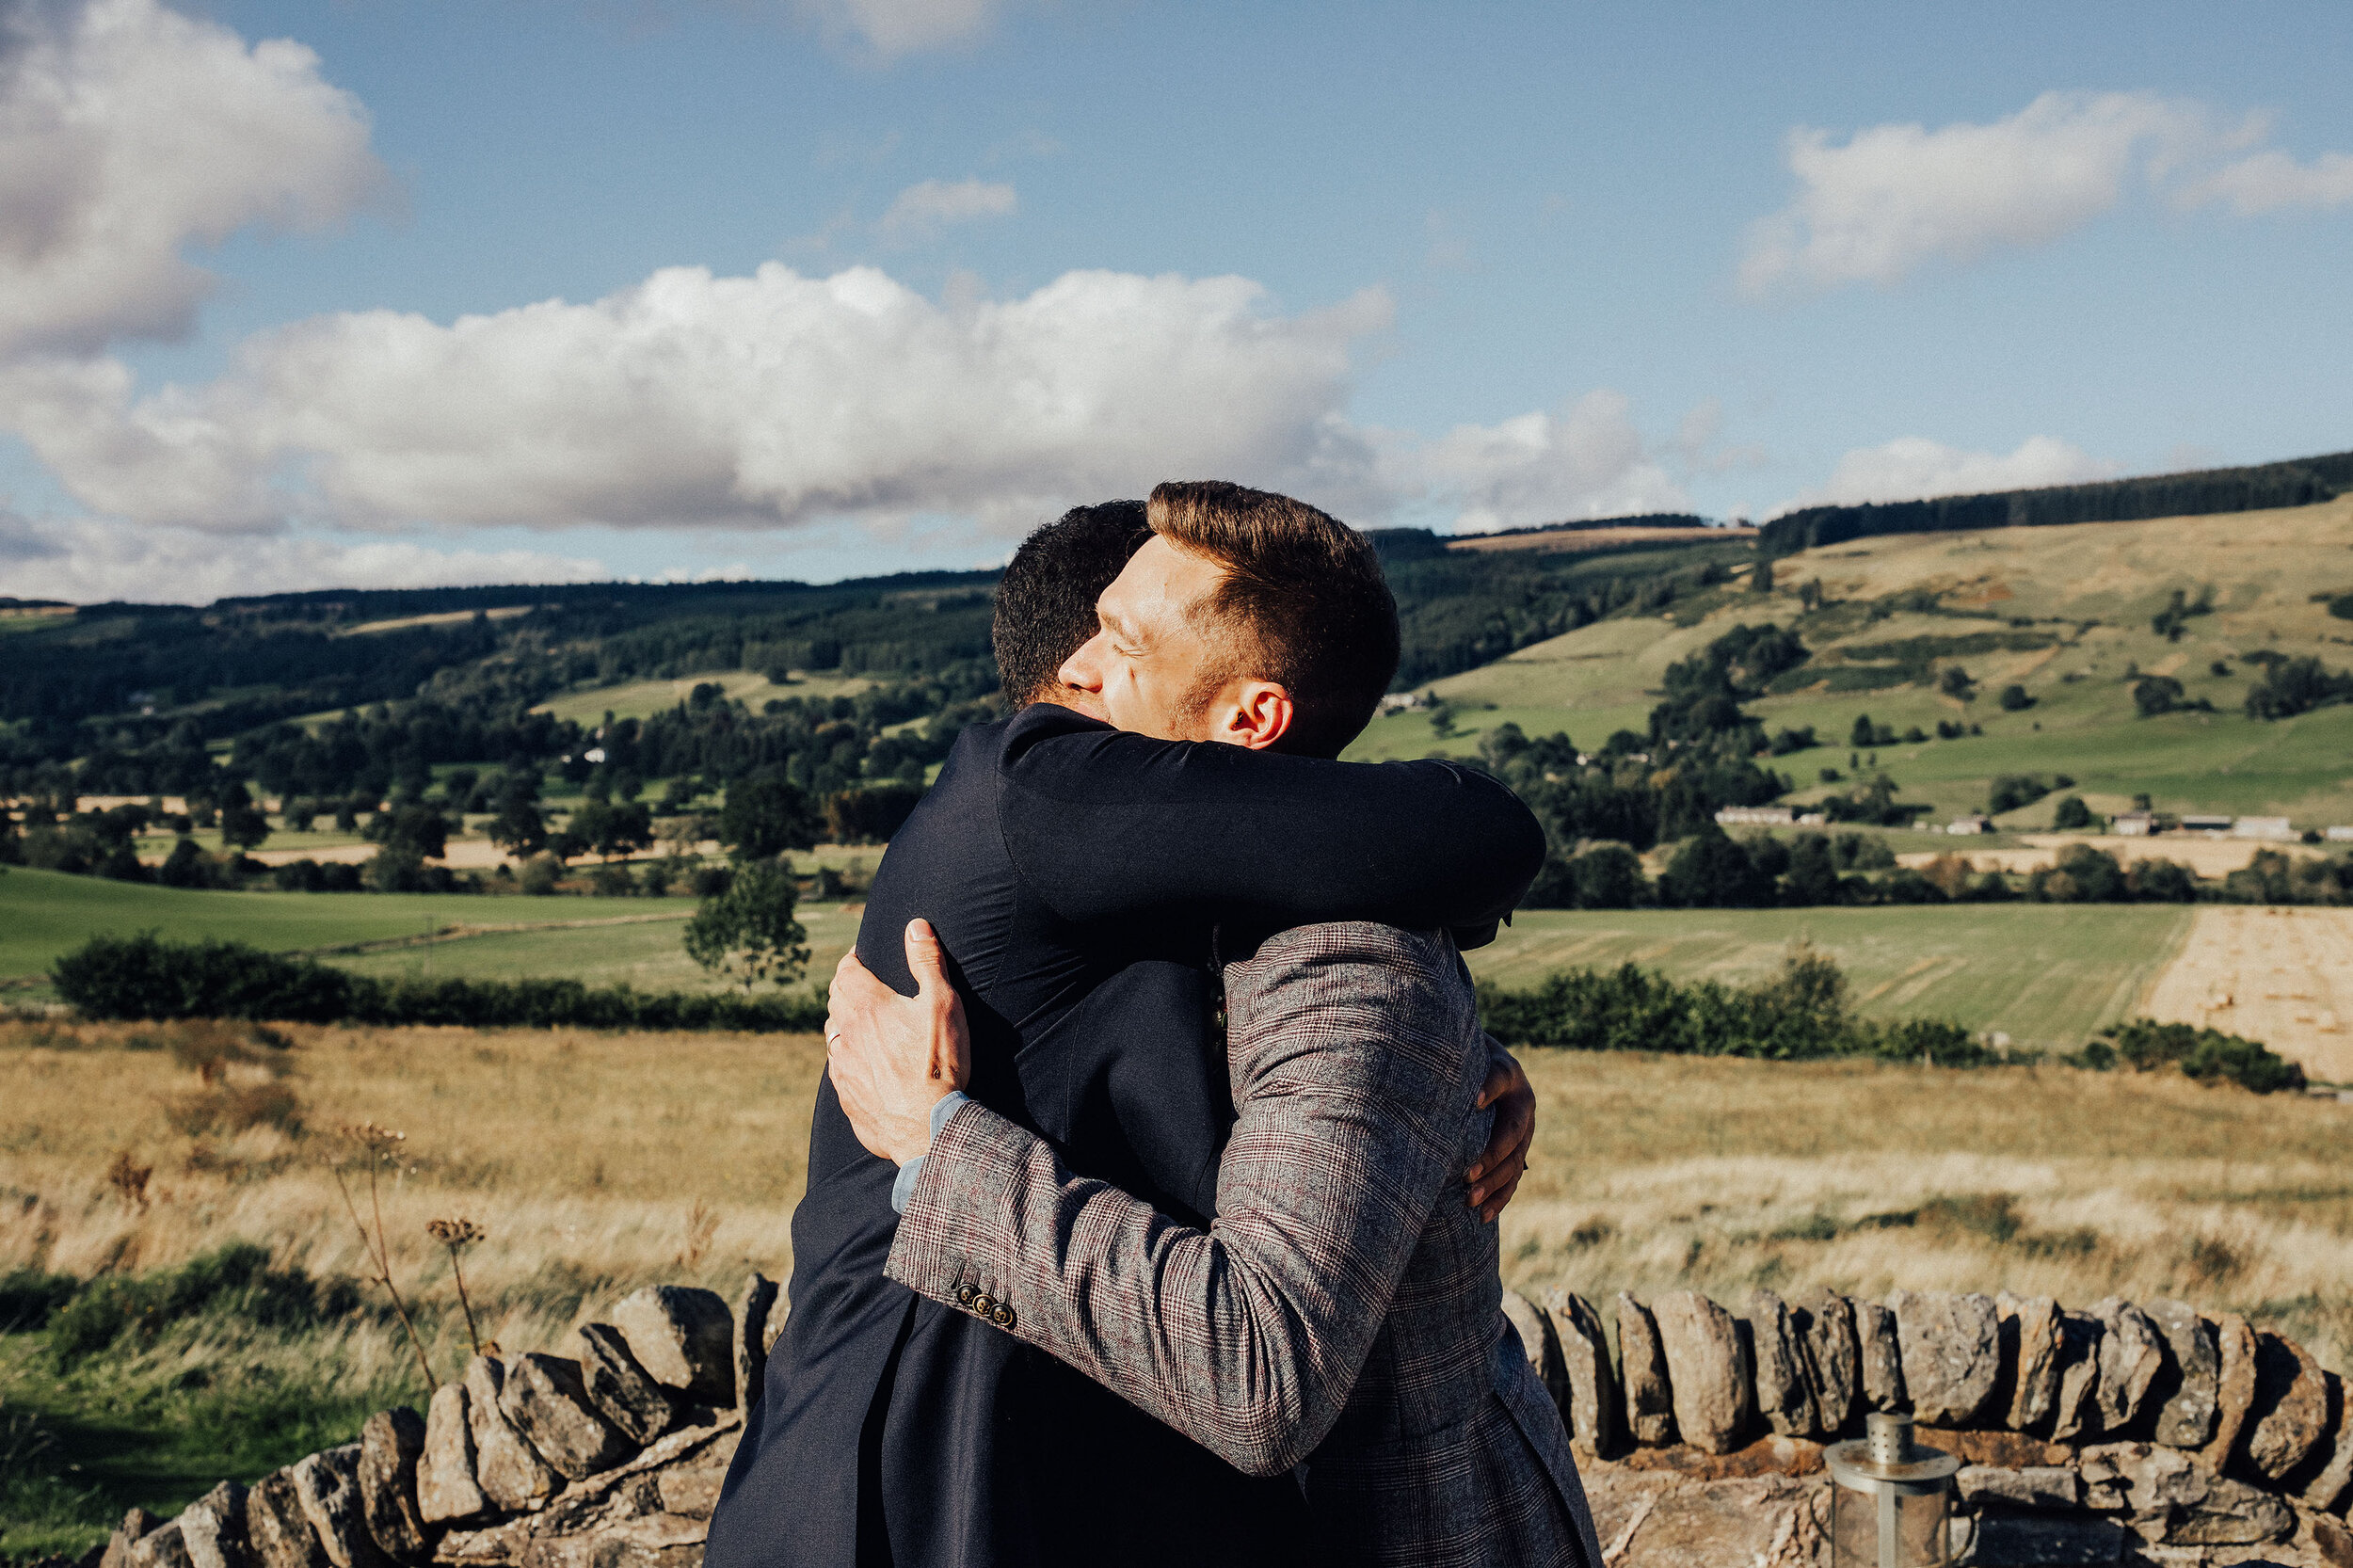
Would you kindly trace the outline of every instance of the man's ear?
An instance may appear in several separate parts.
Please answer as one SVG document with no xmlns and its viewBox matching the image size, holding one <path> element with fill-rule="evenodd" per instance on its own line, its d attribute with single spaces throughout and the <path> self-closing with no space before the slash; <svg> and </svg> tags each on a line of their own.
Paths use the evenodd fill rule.
<svg viewBox="0 0 2353 1568">
<path fill-rule="evenodd" d="M 1288 690 L 1278 683 L 1245 680 L 1235 694 L 1225 719 L 1226 733 L 1217 738 L 1251 749 L 1267 749 L 1288 734 L 1295 722 L 1295 707 Z"/>
</svg>

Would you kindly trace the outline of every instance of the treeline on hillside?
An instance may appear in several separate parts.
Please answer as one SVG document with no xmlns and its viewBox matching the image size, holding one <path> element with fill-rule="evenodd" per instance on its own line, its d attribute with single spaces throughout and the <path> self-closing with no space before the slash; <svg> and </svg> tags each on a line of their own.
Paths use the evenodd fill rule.
<svg viewBox="0 0 2353 1568">
<path fill-rule="evenodd" d="M 1370 532 L 1401 615 L 1401 654 L 1395 686 L 1404 690 L 1494 661 L 1520 648 L 1615 615 L 1662 613 L 1732 581 L 1733 568 L 1753 558 L 1747 541 L 1643 542 L 1589 553 L 1449 550 L 1446 539 L 1426 529 L 1390 529 Z"/>
<path fill-rule="evenodd" d="M 1781 555 L 1872 536 L 2147 520 L 2173 516 L 2209 515 L 2311 504 L 2353 488 L 2353 451 L 2259 465 L 2050 488 L 1892 503 L 1804 507 L 1763 523 L 1757 544 L 1763 554 Z"/>
<path fill-rule="evenodd" d="M 1513 991 L 1481 984 L 1479 990 L 1481 1024 L 1507 1047 L 1632 1051 L 1789 1061 L 1859 1057 L 1951 1067 L 2036 1064 L 2047 1060 L 2089 1069 L 2178 1070 L 2198 1080 L 2233 1082 L 2259 1094 L 2303 1089 L 2303 1069 L 2253 1040 L 2191 1026 L 2136 1019 L 2103 1032 L 2079 1050 L 2052 1058 L 2036 1051 L 2002 1051 L 1949 1021 L 1923 1017 L 1878 1023 L 1854 1013 L 1849 980 L 1831 958 L 1801 943 L 1793 945 L 1777 975 L 1758 984 L 1733 986 L 1710 980 L 1681 983 L 1629 963 L 1611 970 L 1581 968 L 1557 972 L 1532 990 Z"/>
<path fill-rule="evenodd" d="M 389 981 L 333 968 L 310 958 L 277 955 L 239 942 L 168 943 L 151 933 L 129 938 L 100 936 L 57 960 L 51 973 L 60 998 L 87 1017 L 99 1020 L 212 1017 L 296 1022 L 488 1027 L 568 1027 L 659 1031 L 814 1031 L 822 1028 L 826 1007 L 821 995 L 638 992 L 625 984 L 593 988 L 570 979 L 501 981 L 407 979 Z"/>
</svg>

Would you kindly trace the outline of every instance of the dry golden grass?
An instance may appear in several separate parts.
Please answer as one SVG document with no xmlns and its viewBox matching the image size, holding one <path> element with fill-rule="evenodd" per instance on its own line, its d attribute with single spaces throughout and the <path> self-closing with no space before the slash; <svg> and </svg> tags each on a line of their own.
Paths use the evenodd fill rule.
<svg viewBox="0 0 2353 1568">
<path fill-rule="evenodd" d="M 1874 1294 L 1892 1288 L 2016 1289 L 2084 1305 L 2109 1294 L 2180 1297 L 2209 1308 L 2233 1308 L 2304 1339 L 2329 1365 L 2343 1369 L 2353 1348 L 2353 1176 L 2345 1161 L 2353 1107 L 2302 1096 L 2260 1096 L 2168 1075 L 2098 1074 L 2058 1067 L 1954 1071 L 1859 1063 L 1787 1064 L 1542 1052 L 1528 1057 L 1542 1100 L 1538 1158 L 1503 1223 L 1507 1280 L 1525 1288 L 1559 1284 L 1593 1296 L 1690 1287 L 1732 1301 L 1758 1284 L 1785 1292 L 1818 1285 Z"/>
<path fill-rule="evenodd" d="M 407 1133 L 398 1166 L 380 1186 L 395 1283 L 421 1304 L 427 1344 L 443 1376 L 459 1366 L 466 1339 L 446 1255 L 425 1229 L 434 1218 L 468 1217 L 489 1233 L 463 1260 L 483 1333 L 516 1349 L 549 1345 L 641 1283 L 701 1283 L 731 1295 L 751 1267 L 779 1278 L 790 1266 L 789 1217 L 800 1192 L 821 1043 L 808 1036 L 287 1028 L 281 1084 L 294 1090 L 302 1126 L 293 1134 L 268 1123 L 198 1138 L 184 1131 L 202 1096 L 231 1096 L 267 1068 L 241 1064 L 211 1085 L 166 1048 L 175 1031 L 168 1026 L 0 1024 L 0 1272 L 26 1265 L 80 1275 L 169 1267 L 232 1240 L 269 1245 L 277 1266 L 364 1278 L 369 1267 L 331 1173 L 347 1147 L 337 1128 L 368 1121 Z M 393 1326 L 356 1324 L 320 1352 L 363 1387 L 409 1355 Z M 152 1167 L 141 1203 L 106 1178 L 126 1152 L 130 1167 Z"/>
<path fill-rule="evenodd" d="M 1559 1283 L 1595 1296 L 1691 1286 L 1732 1300 L 1751 1287 L 2018 1288 L 2084 1304 L 2113 1292 L 2235 1308 L 2301 1337 L 2342 1370 L 2353 1347 L 2353 1182 L 2344 1160 L 2353 1106 L 2139 1076 L 2053 1068 L 1958 1072 L 1891 1066 L 1530 1053 L 1543 1105 L 1538 1160 L 1504 1224 L 1507 1278 L 1525 1288 Z M 749 1267 L 784 1277 L 821 1046 L 812 1036 L 659 1035 L 516 1031 L 292 1029 L 285 1063 L 305 1129 L 189 1136 L 191 1096 L 232 1092 L 268 1069 L 240 1063 L 209 1088 L 188 1064 L 203 1052 L 131 1046 L 169 1040 L 162 1027 L 0 1024 L 0 1272 L 26 1264 L 78 1274 L 168 1267 L 232 1240 L 255 1240 L 315 1274 L 365 1276 L 367 1264 L 328 1171 L 341 1124 L 369 1121 L 407 1132 L 402 1169 L 382 1189 L 395 1277 L 418 1302 L 436 1367 L 454 1370 L 465 1341 L 447 1260 L 426 1223 L 462 1215 L 489 1232 L 464 1262 L 484 1331 L 512 1348 L 549 1345 L 643 1282 L 696 1282 L 731 1294 Z M 312 1349 L 361 1383 L 392 1376 L 407 1354 L 394 1327 L 359 1322 Z M 152 1169 L 142 1208 L 107 1180 L 124 1152 Z"/>
</svg>

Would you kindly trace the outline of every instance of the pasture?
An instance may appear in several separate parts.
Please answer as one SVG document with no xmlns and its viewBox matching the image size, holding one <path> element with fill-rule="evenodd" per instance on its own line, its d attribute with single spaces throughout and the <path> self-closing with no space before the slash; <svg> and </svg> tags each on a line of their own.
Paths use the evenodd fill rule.
<svg viewBox="0 0 2353 1568">
<path fill-rule="evenodd" d="M 287 1029 L 290 1049 L 258 1047 L 213 1085 L 196 1072 L 206 1027 L 14 1024 L 0 1032 L 0 1266 L 88 1276 L 173 1269 L 235 1240 L 267 1246 L 274 1267 L 356 1280 L 366 1265 L 331 1173 L 355 1158 L 339 1127 L 366 1121 L 407 1133 L 381 1188 L 394 1281 L 415 1312 L 438 1376 L 458 1366 L 469 1343 L 447 1258 L 424 1233 L 427 1220 L 464 1216 L 489 1232 L 464 1265 L 483 1333 L 511 1350 L 550 1347 L 638 1284 L 687 1281 L 731 1292 L 749 1268 L 785 1277 L 821 1046 L 813 1036 L 599 1034 L 571 1031 Z M 1731 1300 L 1749 1288 L 2038 1289 L 2081 1305 L 2110 1293 L 2180 1296 L 2294 1332 L 2334 1368 L 2353 1370 L 2353 1189 L 2342 1168 L 2353 1107 L 2152 1077 L 2023 1067 L 1958 1071 L 1862 1063 L 1792 1064 L 1533 1052 L 1527 1063 L 1543 1105 L 1532 1171 L 1502 1222 L 1507 1280 L 1526 1289 L 1559 1284 L 1593 1295 L 1690 1287 Z M 176 1509 L 231 1467 L 248 1475 L 350 1432 L 371 1408 L 422 1396 L 415 1357 L 373 1286 L 357 1312 L 296 1331 L 202 1312 L 65 1368 L 30 1335 L 0 1333 L 0 1391 L 56 1441 L 54 1460 L 81 1465 L 69 1486 L 8 1492 L 0 1551 L 79 1549 L 131 1503 Z M 289 1113 L 240 1127 L 231 1093 L 252 1080 L 284 1086 Z"/>
<path fill-rule="evenodd" d="M 2178 952 L 2193 918 L 2185 906 L 2012 904 L 1769 910 L 1520 911 L 1493 946 L 1468 954 L 1475 975 L 1510 988 L 1531 987 L 1556 969 L 1635 963 L 1682 980 L 1705 978 L 1734 984 L 1763 980 L 1777 970 L 1791 941 L 1807 940 L 1833 957 L 1848 974 L 1859 1012 L 1881 1019 L 1926 1016 L 1950 1019 L 1975 1032 L 2001 1032 L 2022 1047 L 2073 1049 L 2093 1032 L 2121 1019 Z"/>
</svg>

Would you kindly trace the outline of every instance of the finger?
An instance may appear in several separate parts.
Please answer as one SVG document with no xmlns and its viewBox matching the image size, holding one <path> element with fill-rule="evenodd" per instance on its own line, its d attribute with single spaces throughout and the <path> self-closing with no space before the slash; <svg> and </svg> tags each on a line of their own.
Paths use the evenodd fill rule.
<svg viewBox="0 0 2353 1568">
<path fill-rule="evenodd" d="M 910 972 L 917 982 L 920 996 L 935 1000 L 939 992 L 949 988 L 943 951 L 935 931 L 926 920 L 918 917 L 907 924 L 904 939 L 906 959 Z"/>
<path fill-rule="evenodd" d="M 1483 1110 L 1511 1090 L 1517 1075 L 1508 1058 L 1492 1064 L 1474 1105 L 1476 1109 Z"/>
<path fill-rule="evenodd" d="M 1511 1151 L 1494 1162 L 1483 1179 L 1476 1181 L 1470 1192 L 1469 1202 L 1474 1208 L 1481 1206 L 1491 1194 L 1517 1182 L 1526 1168 L 1525 1149 Z"/>
<path fill-rule="evenodd" d="M 1514 1178 L 1513 1182 L 1495 1195 L 1480 1211 L 1482 1221 L 1492 1223 L 1510 1203 L 1516 1190 L 1518 1179 Z"/>
</svg>

